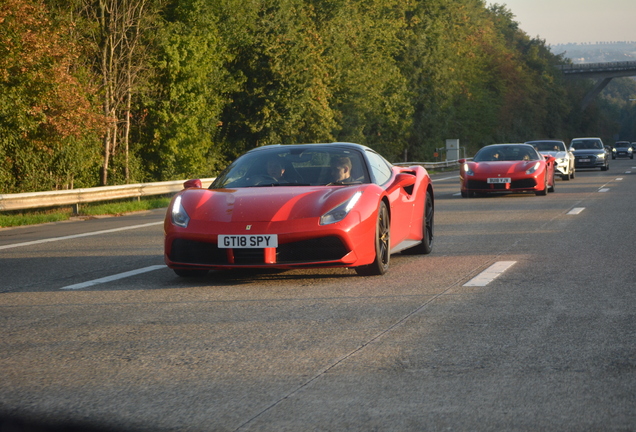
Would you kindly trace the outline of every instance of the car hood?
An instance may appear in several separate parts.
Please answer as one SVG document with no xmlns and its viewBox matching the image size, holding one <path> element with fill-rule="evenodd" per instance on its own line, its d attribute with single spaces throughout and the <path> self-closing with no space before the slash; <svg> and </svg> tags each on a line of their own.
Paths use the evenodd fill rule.
<svg viewBox="0 0 636 432">
<path fill-rule="evenodd" d="M 305 218 L 319 217 L 334 207 L 351 198 L 357 190 L 364 189 L 364 185 L 342 187 L 314 187 L 292 186 L 259 187 L 231 189 L 188 189 L 182 192 L 182 204 L 191 219 L 213 222 L 259 222 L 280 221 Z"/>
<path fill-rule="evenodd" d="M 555 159 L 559 159 L 566 158 L 567 155 L 566 152 L 560 151 L 541 151 L 540 153 L 545 156 L 548 155 L 554 157 Z"/>
<path fill-rule="evenodd" d="M 521 172 L 525 172 L 537 163 L 539 161 L 503 161 L 481 162 L 473 162 L 469 163 L 470 168 L 476 173 L 485 174 L 509 174 Z"/>
<path fill-rule="evenodd" d="M 579 150 L 572 150 L 573 154 L 576 155 L 596 155 L 602 153 L 604 153 L 604 150 L 600 149 L 581 149 Z"/>
</svg>

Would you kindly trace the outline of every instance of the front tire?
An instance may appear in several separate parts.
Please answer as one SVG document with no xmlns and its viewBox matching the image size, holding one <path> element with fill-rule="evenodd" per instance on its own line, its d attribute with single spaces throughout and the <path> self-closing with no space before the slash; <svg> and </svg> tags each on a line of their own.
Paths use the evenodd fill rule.
<svg viewBox="0 0 636 432">
<path fill-rule="evenodd" d="M 386 204 L 383 200 L 379 207 L 375 233 L 375 259 L 373 263 L 355 268 L 356 274 L 364 276 L 375 276 L 384 274 L 389 270 L 390 256 L 390 221 L 388 209 Z"/>
<path fill-rule="evenodd" d="M 425 201 L 425 209 L 423 221 L 423 238 L 421 243 L 402 252 L 405 254 L 427 254 L 431 253 L 433 247 L 434 219 L 434 208 L 432 196 L 427 191 Z"/>
<path fill-rule="evenodd" d="M 548 192 L 548 186 L 547 177 L 547 173 L 545 176 L 544 184 L 544 188 L 541 190 L 535 192 L 536 195 L 539 196 L 546 196 Z"/>
</svg>

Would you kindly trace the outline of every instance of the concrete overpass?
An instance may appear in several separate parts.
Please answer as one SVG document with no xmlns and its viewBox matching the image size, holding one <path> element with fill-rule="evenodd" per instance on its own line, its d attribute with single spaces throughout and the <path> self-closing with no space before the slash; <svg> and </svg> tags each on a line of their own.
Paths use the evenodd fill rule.
<svg viewBox="0 0 636 432">
<path fill-rule="evenodd" d="M 564 65 L 558 66 L 566 78 L 577 79 L 593 79 L 597 80 L 596 84 L 584 98 L 581 104 L 581 109 L 584 110 L 589 104 L 607 85 L 613 78 L 622 77 L 636 76 L 636 61 L 627 61 L 625 62 L 591 63 L 587 64 L 580 64 Z"/>
</svg>

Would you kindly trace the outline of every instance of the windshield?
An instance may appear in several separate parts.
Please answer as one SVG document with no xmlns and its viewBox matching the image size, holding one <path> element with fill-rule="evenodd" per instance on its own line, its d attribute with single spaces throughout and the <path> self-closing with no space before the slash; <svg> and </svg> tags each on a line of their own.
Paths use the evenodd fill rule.
<svg viewBox="0 0 636 432">
<path fill-rule="evenodd" d="M 631 146 L 629 142 L 616 142 L 615 145 L 615 147 L 621 147 L 619 148 L 629 147 Z"/>
<path fill-rule="evenodd" d="M 576 150 L 582 150 L 586 149 L 597 150 L 597 149 L 602 151 L 603 147 L 602 143 L 597 140 L 573 140 L 571 143 L 571 147 Z"/>
<path fill-rule="evenodd" d="M 539 151 L 550 152 L 565 152 L 565 145 L 563 142 L 551 141 L 544 141 L 540 142 L 538 141 L 529 143 L 532 145 Z"/>
<path fill-rule="evenodd" d="M 211 185 L 209 189 L 274 186 L 308 186 L 356 184 L 369 182 L 369 177 L 361 154 L 356 150 L 332 146 L 308 146 L 304 148 L 300 146 L 274 146 L 270 148 L 249 152 L 240 157 L 224 170 Z"/>
<path fill-rule="evenodd" d="M 473 161 L 477 162 L 492 161 L 521 161 L 538 160 L 543 159 L 531 145 L 494 145 L 492 146 L 487 146 L 478 151 L 476 155 L 474 156 Z"/>
</svg>

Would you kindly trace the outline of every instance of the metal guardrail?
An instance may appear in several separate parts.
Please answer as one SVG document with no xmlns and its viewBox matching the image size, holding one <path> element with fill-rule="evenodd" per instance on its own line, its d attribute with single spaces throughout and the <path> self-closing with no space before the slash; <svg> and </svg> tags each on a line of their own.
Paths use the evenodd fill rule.
<svg viewBox="0 0 636 432">
<path fill-rule="evenodd" d="M 459 166 L 459 160 L 448 160 L 450 161 L 434 162 L 412 162 L 394 163 L 394 165 L 403 166 L 420 165 L 427 169 L 446 168 L 453 168 Z M 467 158 L 464 160 L 470 160 L 473 158 Z"/>
<path fill-rule="evenodd" d="M 55 191 L 35 192 L 12 194 L 0 194 L 0 211 L 23 210 L 30 209 L 72 205 L 76 214 L 80 205 L 93 202 L 105 201 L 130 198 L 137 198 L 175 193 L 183 189 L 184 180 L 175 181 L 97 187 Z M 213 182 L 214 178 L 202 179 L 204 184 Z"/>
<path fill-rule="evenodd" d="M 55 207 L 60 206 L 73 206 L 74 213 L 78 213 L 81 205 L 87 203 L 132 198 L 137 198 L 175 193 L 183 189 L 184 179 L 166 182 L 146 183 L 65 190 L 8 194 L 0 194 L 0 211 L 8 211 Z M 429 169 L 458 167 L 458 160 L 438 162 L 416 162 L 394 163 L 400 166 L 420 165 Z M 210 184 L 215 178 L 200 179 L 205 186 Z"/>
</svg>

